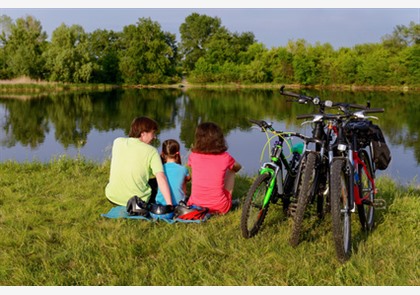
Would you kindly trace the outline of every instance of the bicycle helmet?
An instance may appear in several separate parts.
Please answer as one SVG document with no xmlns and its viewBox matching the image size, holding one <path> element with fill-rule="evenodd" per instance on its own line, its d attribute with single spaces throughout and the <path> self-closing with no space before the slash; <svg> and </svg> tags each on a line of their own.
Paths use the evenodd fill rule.
<svg viewBox="0 0 420 295">
<path fill-rule="evenodd" d="M 172 205 L 164 205 L 158 204 L 152 203 L 154 204 L 150 204 L 150 214 L 153 218 L 158 219 L 172 219 L 174 215 L 174 210 Z"/>
<path fill-rule="evenodd" d="M 176 218 L 178 217 L 194 211 L 196 211 L 196 209 L 186 205 L 185 203 L 181 201 L 175 208 L 174 211 L 174 217 Z"/>
<path fill-rule="evenodd" d="M 129 199 L 126 206 L 126 210 L 129 215 L 134 216 L 141 216 L 148 217 L 149 215 L 149 211 L 147 208 L 147 203 L 142 200 L 137 196 L 133 196 L 133 197 Z"/>
</svg>

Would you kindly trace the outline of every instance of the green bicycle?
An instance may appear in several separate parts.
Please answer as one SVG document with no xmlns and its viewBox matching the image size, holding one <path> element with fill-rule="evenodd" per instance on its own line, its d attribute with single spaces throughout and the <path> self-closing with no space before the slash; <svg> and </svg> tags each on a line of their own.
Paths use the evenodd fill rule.
<svg viewBox="0 0 420 295">
<path fill-rule="evenodd" d="M 251 120 L 249 121 L 257 125 L 267 134 L 267 143 L 271 142 L 271 139 L 277 137 L 271 149 L 270 157 L 270 161 L 263 163 L 256 178 L 250 188 L 243 204 L 241 218 L 241 230 L 243 238 L 250 238 L 256 235 L 260 230 L 266 216 L 271 203 L 275 204 L 280 200 L 283 206 L 283 213 L 287 216 L 293 215 L 291 203 L 296 202 L 294 198 L 297 194 L 296 178 L 298 180 L 300 173 L 301 155 L 309 141 L 315 140 L 300 133 L 277 131 L 269 124 L 262 120 Z M 289 147 L 291 158 L 289 161 L 284 152 L 284 147 L 285 143 Z M 299 138 L 300 142 L 292 146 L 290 142 L 294 138 Z"/>
</svg>

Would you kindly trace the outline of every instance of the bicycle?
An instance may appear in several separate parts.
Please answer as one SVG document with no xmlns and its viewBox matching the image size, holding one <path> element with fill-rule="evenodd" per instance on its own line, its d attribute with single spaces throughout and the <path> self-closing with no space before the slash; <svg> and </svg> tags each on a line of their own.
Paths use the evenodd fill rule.
<svg viewBox="0 0 420 295">
<path fill-rule="evenodd" d="M 266 132 L 268 145 L 272 138 L 277 137 L 271 149 L 270 156 L 270 161 L 263 163 L 259 170 L 258 175 L 248 191 L 243 205 L 240 225 L 243 238 L 250 238 L 256 235 L 259 231 L 263 223 L 271 203 L 275 204 L 281 199 L 283 207 L 283 211 L 287 216 L 292 195 L 293 197 L 296 193 L 295 181 L 299 174 L 299 169 L 301 161 L 301 154 L 305 147 L 308 141 L 313 140 L 301 133 L 277 131 L 269 124 L 262 120 L 249 120 L 253 123 L 260 127 L 262 132 Z M 292 158 L 288 161 L 284 152 L 283 145 L 288 144 Z M 299 137 L 303 142 L 297 144 L 292 147 L 287 140 Z M 274 135 L 270 138 L 270 134 Z"/>
<path fill-rule="evenodd" d="M 302 170 L 298 185 L 297 208 L 293 220 L 293 224 L 291 236 L 289 242 L 292 246 L 296 247 L 299 243 L 304 221 L 304 215 L 310 211 L 306 208 L 317 199 L 317 214 L 319 218 L 322 218 L 326 212 L 330 211 L 331 204 L 330 203 L 329 184 L 331 167 L 334 157 L 338 155 L 337 148 L 337 142 L 339 126 L 345 119 L 354 116 L 359 120 L 363 119 L 368 120 L 359 113 L 351 114 L 350 108 L 361 110 L 368 112 L 378 112 L 378 109 L 370 109 L 370 103 L 365 106 L 356 104 L 342 103 L 334 103 L 331 101 L 323 101 L 318 97 L 311 97 L 284 91 L 284 85 L 280 89 L 280 94 L 296 98 L 295 102 L 307 104 L 312 103 L 319 106 L 319 113 L 315 114 L 301 115 L 296 118 L 301 119 L 312 119 L 301 124 L 312 123 L 312 137 L 322 140 L 323 145 L 317 145 L 315 149 L 305 151 L 302 157 Z M 339 109 L 344 114 L 325 114 L 326 107 Z M 359 211 L 362 230 L 365 226 L 365 220 L 369 217 L 364 217 L 363 207 Z M 356 163 L 361 163 L 360 159 L 356 158 Z M 371 221 L 368 221 L 369 228 L 371 228 Z M 368 175 L 372 175 L 371 171 Z"/>
<path fill-rule="evenodd" d="M 370 232 L 374 227 L 374 221 L 375 207 L 379 208 L 385 206 L 385 201 L 380 199 L 375 199 L 377 191 L 375 184 L 375 164 L 372 159 L 375 152 L 373 146 L 371 128 L 373 124 L 369 119 L 378 119 L 377 117 L 369 116 L 365 114 L 382 112 L 385 110 L 381 108 L 372 109 L 368 106 L 361 110 L 354 111 L 350 110 L 351 105 L 347 106 L 343 105 L 340 107 L 344 115 L 336 115 L 341 122 L 338 126 L 337 145 L 337 154 L 333 159 L 331 164 L 330 189 L 332 225 L 334 243 L 337 257 L 341 262 L 345 262 L 351 255 L 351 215 L 357 209 L 359 220 L 363 231 Z"/>
<path fill-rule="evenodd" d="M 319 141 L 314 148 L 305 150 L 302 156 L 301 173 L 297 186 L 298 193 L 295 213 L 293 217 L 293 224 L 289 243 L 295 248 L 299 243 L 303 227 L 305 213 L 308 213 L 308 205 L 313 204 L 316 200 L 316 214 L 320 220 L 324 217 L 325 213 L 329 211 L 330 204 L 329 199 L 329 184 L 330 166 L 334 153 L 333 147 L 337 133 L 336 124 L 336 120 L 324 112 L 326 108 L 338 105 L 329 100 L 322 101 L 319 97 L 312 97 L 284 91 L 284 85 L 280 89 L 280 93 L 286 96 L 293 97 L 293 102 L 297 102 L 303 104 L 311 103 L 317 106 L 319 113 L 313 114 L 298 115 L 296 119 L 312 119 L 302 123 L 302 125 L 308 124 L 312 124 L 312 138 Z"/>
</svg>

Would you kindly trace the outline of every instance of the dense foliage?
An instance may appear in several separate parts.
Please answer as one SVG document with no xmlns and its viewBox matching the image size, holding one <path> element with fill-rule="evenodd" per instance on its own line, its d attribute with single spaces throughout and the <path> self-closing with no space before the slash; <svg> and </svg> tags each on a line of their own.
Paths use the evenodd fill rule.
<svg viewBox="0 0 420 295">
<path fill-rule="evenodd" d="M 67 26 L 63 24 L 53 31 L 51 41 L 47 41 L 47 35 L 42 29 L 41 23 L 32 16 L 27 16 L 14 21 L 6 15 L 0 16 L 0 79 L 10 79 L 22 76 L 49 81 L 81 83 L 144 84 L 177 83 L 183 76 L 193 83 L 283 83 L 309 85 L 416 86 L 420 86 L 420 25 L 412 21 L 408 26 L 398 25 L 391 34 L 382 37 L 381 43 L 358 44 L 351 48 L 343 48 L 334 49 L 331 44 L 309 44 L 304 39 L 290 40 L 285 47 L 266 48 L 264 44 L 257 42 L 253 32 L 233 33 L 223 26 L 220 18 L 191 13 L 179 27 L 181 41 L 177 42 L 175 35 L 162 31 L 160 24 L 148 18 L 140 18 L 136 24 L 126 26 L 119 32 L 98 29 L 91 33 L 86 33 L 80 25 Z"/>
</svg>

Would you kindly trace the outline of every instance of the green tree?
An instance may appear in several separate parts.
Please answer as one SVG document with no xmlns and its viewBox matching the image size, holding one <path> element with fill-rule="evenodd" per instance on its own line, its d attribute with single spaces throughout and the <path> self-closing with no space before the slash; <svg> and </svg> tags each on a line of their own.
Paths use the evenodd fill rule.
<svg viewBox="0 0 420 295">
<path fill-rule="evenodd" d="M 415 44 L 406 48 L 400 52 L 398 61 L 400 66 L 404 69 L 401 77 L 405 78 L 400 84 L 416 85 L 416 86 L 420 85 L 420 44 Z"/>
<path fill-rule="evenodd" d="M 198 59 L 199 60 L 195 63 L 195 67 L 191 74 L 190 73 L 190 78 L 192 82 L 201 83 L 205 83 L 212 82 L 216 81 L 215 74 L 217 71 L 218 73 L 217 65 L 212 64 L 207 61 L 204 57 L 202 57 Z"/>
<path fill-rule="evenodd" d="M 205 52 L 204 56 L 208 62 L 222 64 L 226 62 L 241 63 L 243 57 L 242 53 L 247 51 L 254 43 L 255 45 L 255 39 L 253 33 L 247 32 L 241 34 L 235 33 L 231 33 L 226 29 L 223 26 L 219 31 L 212 36 L 207 43 L 205 48 Z"/>
<path fill-rule="evenodd" d="M 394 29 L 393 34 L 388 34 L 382 37 L 382 43 L 386 48 L 391 49 L 398 50 L 408 46 L 411 46 L 416 44 L 420 44 L 420 24 L 416 24 L 413 20 L 408 27 L 403 25 L 397 25 Z"/>
<path fill-rule="evenodd" d="M 53 32 L 52 39 L 47 51 L 45 52 L 46 66 L 50 73 L 49 80 L 72 83 L 83 83 L 90 82 L 95 68 L 95 64 L 92 60 L 88 44 L 88 36 L 82 27 L 78 25 L 67 26 L 63 23 Z"/>
<path fill-rule="evenodd" d="M 7 58 L 5 50 L 5 45 L 9 37 L 11 30 L 12 23 L 12 19 L 9 16 L 5 15 L 1 15 L 0 18 L 0 79 L 7 79 L 11 76 L 9 71 L 8 70 L 6 60 L 7 62 Z"/>
<path fill-rule="evenodd" d="M 355 46 L 356 54 L 359 61 L 357 72 L 357 80 L 358 84 L 367 85 L 386 85 L 390 74 L 389 66 L 390 52 L 386 49 L 380 44 L 364 44 Z"/>
<path fill-rule="evenodd" d="M 120 61 L 119 67 L 121 72 L 122 78 L 125 83 L 132 84 L 146 84 L 167 83 L 177 79 L 176 67 L 177 63 L 177 56 L 175 35 L 162 31 L 160 26 L 157 22 L 153 22 L 150 18 L 140 18 L 136 25 L 131 25 L 124 27 L 121 37 L 121 48 L 119 57 Z"/>
<path fill-rule="evenodd" d="M 92 82 L 97 83 L 117 83 L 121 82 L 121 74 L 119 70 L 119 59 L 118 55 L 120 48 L 120 34 L 113 31 L 101 30 L 96 30 L 88 35 L 89 51 L 96 66 L 92 74 Z"/>
<path fill-rule="evenodd" d="M 267 63 L 266 52 L 267 54 L 267 49 L 264 44 L 260 43 L 254 43 L 245 51 L 241 53 L 241 60 L 244 61 L 241 73 L 242 80 L 245 82 L 258 83 L 266 82 L 271 79 L 270 67 Z"/>
<path fill-rule="evenodd" d="M 197 13 L 192 13 L 191 15 L 187 16 L 184 23 L 182 23 L 179 30 L 181 38 L 180 47 L 180 52 L 183 58 L 183 67 L 188 72 L 194 69 L 196 62 L 205 54 L 205 50 L 209 41 L 218 31 L 222 29 L 221 23 L 221 19 L 217 17 L 212 17 L 205 15 L 201 15 Z M 223 28 L 223 30 L 227 30 Z"/>
<path fill-rule="evenodd" d="M 272 82 L 284 84 L 285 83 L 293 83 L 294 79 L 294 74 L 292 62 L 293 60 L 293 55 L 286 48 L 282 47 L 274 48 L 269 50 L 263 55 L 264 57 L 267 70 L 270 72 L 271 80 Z"/>
<path fill-rule="evenodd" d="M 293 54 L 293 59 L 292 63 L 296 82 L 303 85 L 312 85 L 316 83 L 317 69 L 317 61 L 314 55 L 309 54 L 312 47 L 305 39 L 299 39 L 295 42 L 289 41 L 287 45 L 287 49 Z"/>
<path fill-rule="evenodd" d="M 356 81 L 357 72 L 358 64 L 358 60 L 355 51 L 349 48 L 342 47 L 338 51 L 329 71 L 329 75 L 331 76 L 331 84 L 354 84 Z"/>
<path fill-rule="evenodd" d="M 27 76 L 31 78 L 38 79 L 44 78 L 43 75 L 44 61 L 42 55 L 44 50 L 45 50 L 47 34 L 42 29 L 41 23 L 32 16 L 26 16 L 26 18 L 18 18 L 15 23 L 8 23 L 7 18 L 3 18 L 2 24 L 6 24 L 7 31 L 2 30 L 3 56 L 3 63 L 10 77 Z"/>
</svg>

